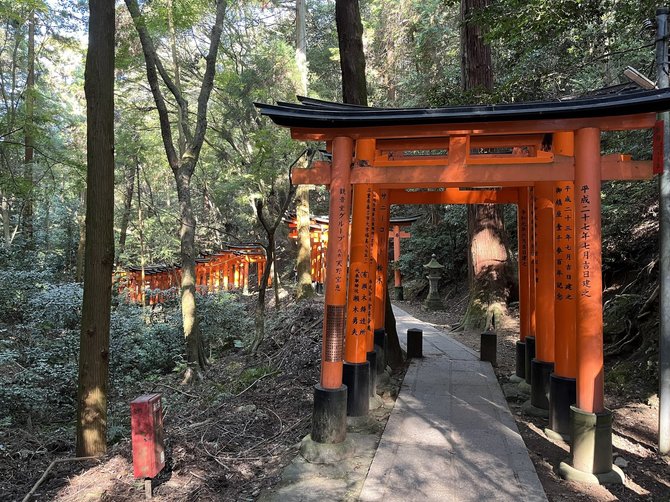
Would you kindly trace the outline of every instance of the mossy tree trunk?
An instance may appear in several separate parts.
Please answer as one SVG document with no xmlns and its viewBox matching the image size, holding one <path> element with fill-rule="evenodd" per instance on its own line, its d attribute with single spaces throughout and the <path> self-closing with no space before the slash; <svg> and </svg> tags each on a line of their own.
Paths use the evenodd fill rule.
<svg viewBox="0 0 670 502">
<path fill-rule="evenodd" d="M 468 273 L 470 289 L 469 302 L 461 327 L 465 329 L 488 329 L 494 326 L 498 318 L 506 314 L 506 306 L 510 291 L 510 279 L 513 275 L 513 266 L 508 251 L 502 206 L 490 204 L 483 205 L 469 205 L 467 210 L 469 243 L 468 252 Z M 489 0 L 461 0 L 461 64 L 462 86 L 465 91 L 487 93 L 493 89 L 493 78 L 490 46 L 485 42 L 483 28 L 472 20 L 472 16 L 489 5 Z"/>
<path fill-rule="evenodd" d="M 469 303 L 462 324 L 463 329 L 489 329 L 495 326 L 500 318 L 507 313 L 506 305 L 515 281 L 514 267 L 508 250 L 502 206 L 492 204 L 468 205 L 468 234 L 470 239 L 468 257 L 470 296 Z"/>
</svg>

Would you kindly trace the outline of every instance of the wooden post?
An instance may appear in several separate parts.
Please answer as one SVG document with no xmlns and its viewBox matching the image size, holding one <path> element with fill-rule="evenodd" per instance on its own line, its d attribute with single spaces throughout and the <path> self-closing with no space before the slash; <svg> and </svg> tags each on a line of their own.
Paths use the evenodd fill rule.
<svg viewBox="0 0 670 502">
<path fill-rule="evenodd" d="M 554 207 L 553 203 L 554 195 L 554 186 L 550 181 L 536 184 L 535 198 L 537 230 L 537 266 L 538 274 L 536 284 L 536 324 L 535 357 L 531 363 L 531 404 L 535 407 L 545 410 L 549 409 L 549 393 L 550 375 L 553 369 L 554 355 L 554 292 L 555 286 L 554 265 Z"/>
<path fill-rule="evenodd" d="M 246 256 L 245 258 L 243 268 L 243 292 L 248 295 L 249 289 L 249 283 L 248 279 L 249 275 L 249 260 Z"/>
<path fill-rule="evenodd" d="M 348 282 L 347 323 L 344 361 L 355 363 L 363 363 L 366 359 L 366 342 L 370 325 L 370 320 L 368 314 L 368 285 L 370 248 L 366 245 L 369 241 L 369 227 L 367 223 L 367 212 L 366 199 L 371 190 L 370 186 L 364 185 L 355 185 L 353 191 L 352 228 L 351 235 L 349 278 Z"/>
<path fill-rule="evenodd" d="M 369 185 L 355 185 L 353 189 L 353 199 L 350 256 L 348 283 L 347 322 L 343 374 L 343 382 L 347 387 L 347 416 L 364 416 L 368 414 L 369 404 L 370 366 L 367 360 L 367 342 L 371 329 L 371 323 L 368 306 L 370 297 L 369 271 L 370 257 L 370 229 L 369 220 L 371 188 Z"/>
<path fill-rule="evenodd" d="M 342 384 L 343 358 L 343 347 L 346 325 L 346 317 L 347 273 L 351 195 L 350 175 L 353 155 L 353 140 L 348 137 L 336 137 L 332 142 L 333 155 L 331 171 L 327 260 L 329 266 L 325 287 L 325 309 L 324 313 L 320 384 L 315 386 L 311 440 L 320 443 L 342 443 L 346 437 L 347 388 Z"/>
<path fill-rule="evenodd" d="M 624 475 L 620 468 L 612 464 L 612 412 L 604 408 L 604 372 L 602 300 L 601 178 L 600 131 L 596 128 L 583 128 L 575 132 L 575 212 L 577 259 L 577 387 L 576 406 L 571 406 L 571 464 L 562 462 L 558 470 L 565 478 L 593 483 L 623 483 Z"/>
<path fill-rule="evenodd" d="M 577 130 L 575 141 L 576 153 L 576 172 L 575 187 L 576 191 L 577 241 L 577 292 L 577 348 L 578 360 L 577 383 L 577 406 L 584 411 L 596 413 L 604 410 L 604 375 L 602 302 L 601 239 L 601 209 L 600 192 L 601 188 L 600 169 L 600 131 L 594 127 Z"/>
<path fill-rule="evenodd" d="M 515 375 L 520 379 L 525 379 L 525 341 L 530 331 L 530 283 L 531 279 L 530 270 L 530 253 L 529 238 L 530 226 L 529 221 L 530 189 L 527 187 L 518 188 L 517 226 L 518 242 L 519 311 L 519 339 L 516 343 L 516 368 Z"/>
<path fill-rule="evenodd" d="M 325 315 L 323 327 L 323 343 L 321 385 L 327 389 L 338 389 L 342 384 L 342 353 L 346 323 L 345 314 L 346 306 L 347 282 L 346 277 L 347 267 L 351 189 L 349 181 L 353 150 L 353 139 L 345 137 L 338 137 L 333 140 L 333 158 L 330 191 L 327 261 L 329 267 L 325 288 Z"/>
<path fill-rule="evenodd" d="M 387 284 L 388 252 L 388 236 L 389 226 L 390 206 L 388 202 L 388 190 L 384 189 L 379 191 L 379 199 L 375 217 L 375 232 L 378 237 L 378 249 L 376 269 L 375 286 L 374 323 L 374 329 L 383 329 L 385 318 L 385 296 Z"/>
</svg>

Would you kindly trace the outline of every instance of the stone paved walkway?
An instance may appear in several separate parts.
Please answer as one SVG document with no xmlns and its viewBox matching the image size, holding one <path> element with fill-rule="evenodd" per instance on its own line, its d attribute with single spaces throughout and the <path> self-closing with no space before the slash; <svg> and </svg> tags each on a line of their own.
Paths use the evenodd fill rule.
<svg viewBox="0 0 670 502">
<path fill-rule="evenodd" d="M 413 327 L 423 329 L 423 359 L 412 362 L 374 458 L 360 496 L 362 501 L 506 501 L 547 501 L 546 497 L 529 456 L 490 364 L 479 361 L 478 354 L 429 325 L 394 307 L 401 343 L 405 344 L 406 330 Z"/>
</svg>

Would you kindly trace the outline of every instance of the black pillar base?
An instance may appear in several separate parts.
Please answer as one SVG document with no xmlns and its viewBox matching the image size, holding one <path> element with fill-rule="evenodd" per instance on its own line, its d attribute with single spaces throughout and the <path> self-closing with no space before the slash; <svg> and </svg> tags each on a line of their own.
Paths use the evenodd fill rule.
<svg viewBox="0 0 670 502">
<path fill-rule="evenodd" d="M 358 417 L 367 415 L 369 407 L 370 388 L 370 366 L 367 361 L 364 363 L 354 363 L 344 362 L 343 367 L 343 383 L 347 388 L 347 416 Z"/>
<path fill-rule="evenodd" d="M 378 375 L 383 373 L 386 367 L 387 335 L 384 328 L 379 328 L 374 330 L 374 340 L 375 350 L 377 353 L 377 373 Z"/>
<path fill-rule="evenodd" d="M 516 364 L 515 375 L 521 379 L 525 379 L 525 359 L 526 345 L 524 341 L 518 340 L 516 343 Z"/>
<path fill-rule="evenodd" d="M 549 362 L 541 361 L 537 359 L 533 359 L 531 362 L 531 404 L 537 408 L 548 410 L 549 408 L 549 392 L 550 376 L 553 370 L 554 364 L 553 362 Z"/>
<path fill-rule="evenodd" d="M 342 442 L 346 439 L 347 427 L 346 415 L 347 409 L 347 387 L 344 385 L 337 389 L 326 389 L 317 383 L 314 388 L 314 406 L 312 420 L 312 426 L 311 437 L 313 441 L 320 443 L 338 443 Z"/>
<path fill-rule="evenodd" d="M 531 385 L 531 362 L 535 357 L 535 336 L 527 336 L 525 339 L 525 364 L 524 362 L 525 370 L 525 379 L 527 384 Z"/>
<path fill-rule="evenodd" d="M 401 286 L 397 287 L 395 287 L 395 296 L 396 300 L 403 301 L 404 299 L 404 294 L 403 287 Z"/>
<path fill-rule="evenodd" d="M 377 372 L 377 352 L 372 351 L 366 353 L 366 357 L 369 364 L 369 373 L 370 377 L 369 384 L 369 396 L 373 398 L 376 394 Z"/>
<path fill-rule="evenodd" d="M 563 377 L 557 375 L 553 372 L 550 376 L 549 411 L 549 422 L 548 429 L 565 439 L 569 439 L 571 434 L 570 407 L 576 403 L 576 379 Z"/>
<path fill-rule="evenodd" d="M 422 349 L 422 340 L 423 330 L 415 328 L 411 328 L 407 330 L 407 358 L 423 358 Z"/>
<path fill-rule="evenodd" d="M 496 333 L 490 332 L 481 333 L 480 340 L 480 360 L 490 362 L 493 366 L 497 366 L 497 337 Z"/>
</svg>

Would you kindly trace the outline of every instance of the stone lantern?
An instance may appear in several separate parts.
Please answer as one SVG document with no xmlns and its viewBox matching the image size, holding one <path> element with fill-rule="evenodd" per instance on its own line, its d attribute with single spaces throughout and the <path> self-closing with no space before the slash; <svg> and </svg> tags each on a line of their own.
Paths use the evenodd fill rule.
<svg viewBox="0 0 670 502">
<path fill-rule="evenodd" d="M 445 267 L 436 260 L 436 255 L 432 254 L 430 262 L 422 266 L 427 270 L 428 274 L 427 277 L 429 281 L 429 292 L 424 304 L 428 310 L 440 310 L 444 308 L 438 289 L 438 282 L 442 275 L 442 271 Z"/>
</svg>

